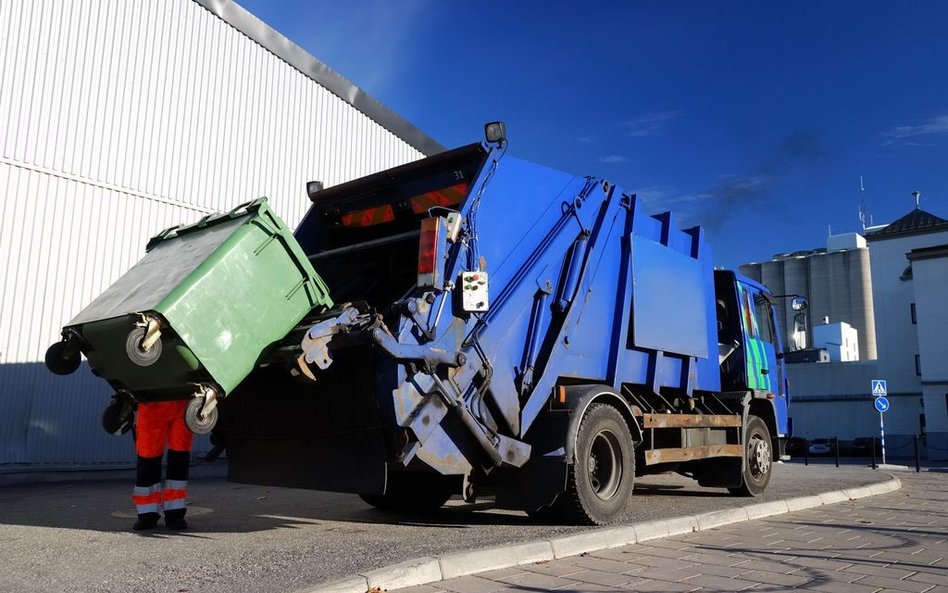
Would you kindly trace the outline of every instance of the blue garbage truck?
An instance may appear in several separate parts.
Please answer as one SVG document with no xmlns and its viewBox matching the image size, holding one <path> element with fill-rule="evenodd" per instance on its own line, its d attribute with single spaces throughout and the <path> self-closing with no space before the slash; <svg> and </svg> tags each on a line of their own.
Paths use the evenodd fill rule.
<svg viewBox="0 0 948 593">
<path fill-rule="evenodd" d="M 788 390 L 774 308 L 782 304 L 763 286 L 730 270 L 716 269 L 702 228 L 679 229 L 672 213 L 647 215 L 640 199 L 603 179 L 575 176 L 508 156 L 503 124 L 487 125 L 485 140 L 333 187 L 307 184 L 312 204 L 294 236 L 330 291 L 335 306 L 309 316 L 222 403 L 214 437 L 227 448 L 231 481 L 355 493 L 378 508 L 411 511 L 439 508 L 454 494 L 470 501 L 491 495 L 497 506 L 584 524 L 605 524 L 620 521 L 630 508 L 635 476 L 673 471 L 742 496 L 762 494 L 789 437 Z"/>
</svg>

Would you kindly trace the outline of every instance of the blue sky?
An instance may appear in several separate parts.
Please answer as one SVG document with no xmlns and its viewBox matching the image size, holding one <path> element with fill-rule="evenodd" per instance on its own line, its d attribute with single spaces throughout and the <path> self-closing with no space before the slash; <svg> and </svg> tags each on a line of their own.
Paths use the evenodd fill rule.
<svg viewBox="0 0 948 593">
<path fill-rule="evenodd" d="M 498 2 L 350 0 L 344 3 L 303 0 L 237 0 L 243 6 L 449 148 L 481 139 L 483 122 L 499 119 L 507 123 L 511 154 L 574 173 L 604 177 L 645 199 L 650 211 L 674 210 L 685 224 L 700 224 L 708 229 L 718 266 L 770 259 L 774 253 L 824 246 L 829 226 L 834 233 L 861 231 L 857 208 L 863 197 L 876 224 L 890 222 L 914 208 L 912 190 L 921 190 L 921 208 L 948 219 L 948 2 L 782 2 Z"/>
</svg>

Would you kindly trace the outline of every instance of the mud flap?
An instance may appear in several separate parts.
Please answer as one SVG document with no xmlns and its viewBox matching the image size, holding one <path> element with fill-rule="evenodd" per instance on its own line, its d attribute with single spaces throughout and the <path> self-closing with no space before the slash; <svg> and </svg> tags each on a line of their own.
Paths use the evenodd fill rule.
<svg viewBox="0 0 948 593">
<path fill-rule="evenodd" d="M 693 470 L 694 477 L 701 487 L 739 487 L 742 483 L 743 457 L 724 457 L 708 459 L 700 462 Z"/>
<path fill-rule="evenodd" d="M 568 465 L 564 457 L 540 457 L 531 460 L 521 468 L 496 470 L 496 505 L 501 508 L 533 511 L 550 506 L 559 494 L 565 491 L 568 471 Z"/>
</svg>

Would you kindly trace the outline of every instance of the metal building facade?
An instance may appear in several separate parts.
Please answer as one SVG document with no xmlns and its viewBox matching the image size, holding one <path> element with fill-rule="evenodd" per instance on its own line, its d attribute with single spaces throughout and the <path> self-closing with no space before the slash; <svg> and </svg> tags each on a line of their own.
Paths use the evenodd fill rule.
<svg viewBox="0 0 948 593">
<path fill-rule="evenodd" d="M 47 345 L 58 339 L 59 328 L 142 256 L 148 238 L 163 229 L 264 195 L 290 226 L 295 226 L 308 206 L 303 184 L 319 179 L 329 186 L 440 151 L 438 144 L 230 0 L 151 0 L 136 2 L 89 0 L 72 2 L 0 0 L 0 464 L 122 463 L 132 459 L 131 442 L 104 434 L 98 420 L 110 391 L 105 382 L 93 377 L 86 365 L 69 377 L 52 376 L 41 362 Z"/>
</svg>

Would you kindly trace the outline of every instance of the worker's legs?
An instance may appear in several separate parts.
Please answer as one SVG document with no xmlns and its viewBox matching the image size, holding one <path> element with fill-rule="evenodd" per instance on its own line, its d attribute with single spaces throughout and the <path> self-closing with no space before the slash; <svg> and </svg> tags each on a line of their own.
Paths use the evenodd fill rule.
<svg viewBox="0 0 948 593">
<path fill-rule="evenodd" d="M 133 497 L 138 517 L 133 529 L 138 530 L 150 529 L 157 524 L 161 507 L 161 459 L 165 442 L 167 421 L 159 404 L 143 403 L 138 406 L 136 421 L 136 450 L 137 456 L 136 479 Z"/>
<path fill-rule="evenodd" d="M 170 420 L 170 427 L 168 438 L 167 470 L 162 499 L 166 526 L 173 529 L 187 529 L 187 523 L 184 519 L 186 512 L 186 502 L 189 473 L 190 454 L 193 438 L 193 434 L 186 426 L 183 415 L 187 404 L 186 400 L 179 402 L 168 402 L 175 404 Z"/>
</svg>

